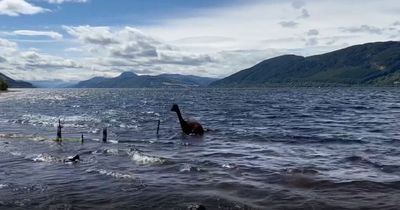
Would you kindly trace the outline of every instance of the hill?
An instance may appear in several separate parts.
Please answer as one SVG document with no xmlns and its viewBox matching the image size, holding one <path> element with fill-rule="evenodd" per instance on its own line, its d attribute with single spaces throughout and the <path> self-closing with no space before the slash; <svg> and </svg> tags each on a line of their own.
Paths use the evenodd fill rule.
<svg viewBox="0 0 400 210">
<path fill-rule="evenodd" d="M 390 42 L 379 42 L 353 46 L 343 49 L 320 55 L 306 57 L 294 55 L 284 55 L 266 60 L 250 68 L 238 72 L 225 78 L 212 83 L 210 87 L 252 87 L 275 86 L 321 86 L 374 85 L 385 86 L 400 85 L 400 42 L 388 41 Z"/>
<path fill-rule="evenodd" d="M 88 80 L 82 81 L 71 87 L 78 88 L 151 88 L 174 87 L 204 87 L 208 86 L 212 82 L 217 80 L 213 78 L 211 78 L 194 76 L 190 75 L 168 74 L 163 74 L 155 76 L 151 76 L 147 75 L 140 76 L 131 72 L 125 72 L 118 76 L 114 78 L 96 77 Z"/>
<path fill-rule="evenodd" d="M 8 85 L 9 88 L 34 88 L 34 86 L 30 83 L 23 81 L 18 81 L 11 78 L 1 73 L 0 74 L 0 80 L 1 80 L 5 81 Z"/>
</svg>

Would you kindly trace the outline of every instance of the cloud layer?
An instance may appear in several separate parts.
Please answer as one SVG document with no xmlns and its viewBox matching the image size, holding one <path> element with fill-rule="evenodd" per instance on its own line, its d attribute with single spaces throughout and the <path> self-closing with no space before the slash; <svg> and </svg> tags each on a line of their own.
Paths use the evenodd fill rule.
<svg viewBox="0 0 400 210">
<path fill-rule="evenodd" d="M 14 30 L 12 34 L 16 35 L 27 36 L 44 36 L 49 37 L 53 39 L 59 40 L 63 38 L 63 35 L 57 32 L 51 31 L 42 31 L 24 30 L 16 30 L 15 32 Z"/>
<path fill-rule="evenodd" d="M 16 16 L 23 15 L 32 15 L 49 11 L 48 9 L 43 8 L 33 5 L 29 3 L 24 0 L 1 0 L 0 3 L 0 15 Z"/>
<path fill-rule="evenodd" d="M 69 80 L 86 79 L 93 76 L 115 76 L 124 71 L 133 71 L 140 74 L 180 73 L 207 76 L 223 77 L 275 56 L 285 54 L 313 55 L 339 49 L 350 45 L 376 41 L 400 40 L 400 25 L 398 15 L 400 7 L 395 0 L 371 1 L 354 0 L 351 4 L 344 0 L 330 1 L 299 1 L 283 0 L 281 1 L 251 1 L 241 4 L 225 7 L 200 10 L 178 18 L 158 20 L 156 24 L 135 26 L 125 24 L 104 26 L 86 25 L 45 27 L 33 29 L 7 30 L 0 32 L 0 68 L 18 79 L 62 79 Z M 22 0 L 2 0 L 0 4 L 0 14 L 13 15 L 29 14 L 21 9 L 23 4 L 27 8 L 35 6 Z M 83 3 L 88 1 L 82 0 L 42 0 L 55 4 L 70 2 Z M 48 11 L 37 6 L 35 14 Z M 15 6 L 5 6 L 15 2 L 20 3 Z M 51 45 L 42 41 L 52 41 Z M 52 15 L 53 11 L 45 14 Z"/>
</svg>

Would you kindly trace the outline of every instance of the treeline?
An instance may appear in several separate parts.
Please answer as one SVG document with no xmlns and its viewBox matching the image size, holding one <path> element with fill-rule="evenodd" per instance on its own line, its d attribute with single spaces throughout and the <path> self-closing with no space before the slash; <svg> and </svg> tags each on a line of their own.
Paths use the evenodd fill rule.
<svg viewBox="0 0 400 210">
<path fill-rule="evenodd" d="M 8 85 L 5 81 L 0 79 L 0 91 L 4 91 L 8 89 Z"/>
</svg>

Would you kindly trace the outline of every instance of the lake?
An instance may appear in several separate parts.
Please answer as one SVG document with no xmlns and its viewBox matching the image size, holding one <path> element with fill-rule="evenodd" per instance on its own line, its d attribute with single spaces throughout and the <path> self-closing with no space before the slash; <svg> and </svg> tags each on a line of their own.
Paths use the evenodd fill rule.
<svg viewBox="0 0 400 210">
<path fill-rule="evenodd" d="M 265 89 L 32 89 L 16 89 L 0 95 L 0 209 L 187 209 L 195 205 L 202 205 L 208 209 L 400 209 L 400 89 L 392 88 L 269 88 Z M 173 102 L 179 104 L 183 115 L 201 122 L 207 131 L 203 137 L 182 135 L 176 114 L 170 111 Z M 55 141 L 58 118 L 62 122 L 64 140 L 60 143 Z M 108 127 L 108 143 L 101 143 L 103 127 Z M 63 161 L 77 154 L 82 160 L 74 164 Z M 160 123 L 160 132 L 156 135 L 158 119 Z M 79 141 L 84 134 L 84 144 Z"/>
</svg>

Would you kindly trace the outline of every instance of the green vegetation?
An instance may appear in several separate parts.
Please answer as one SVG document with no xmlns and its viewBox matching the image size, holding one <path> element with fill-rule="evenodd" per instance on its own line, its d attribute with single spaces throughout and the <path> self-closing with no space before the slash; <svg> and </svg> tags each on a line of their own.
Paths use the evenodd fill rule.
<svg viewBox="0 0 400 210">
<path fill-rule="evenodd" d="M 360 86 L 368 85 L 381 86 L 400 86 L 400 42 L 394 42 L 381 42 L 358 45 L 339 50 L 329 53 L 309 57 L 305 57 L 293 55 L 286 55 L 266 60 L 248 69 L 243 70 L 230 76 L 210 84 L 214 87 L 254 87 L 277 86 Z"/>
<path fill-rule="evenodd" d="M 217 79 L 211 78 L 201 77 L 189 75 L 165 74 L 154 76 L 145 75 L 141 76 L 137 75 L 132 72 L 123 72 L 120 76 L 112 78 L 97 77 L 84 81 L 79 82 L 78 84 L 72 87 L 79 88 L 166 88 L 164 87 L 173 88 L 196 87 L 205 87 Z"/>
<path fill-rule="evenodd" d="M 14 88 L 34 88 L 34 86 L 30 83 L 22 81 L 17 81 L 5 75 L 0 72 L 0 80 L 4 83 L 6 83 L 7 87 Z M 2 89 L 0 86 L 0 90 Z M 1 87 L 6 87 L 4 86 L 3 86 Z M 0 83 L 1 85 L 1 81 Z"/>
<path fill-rule="evenodd" d="M 6 91 L 8 89 L 8 85 L 5 81 L 0 79 L 0 91 Z"/>
</svg>

